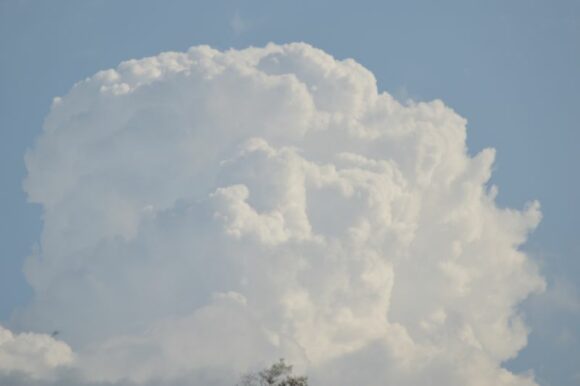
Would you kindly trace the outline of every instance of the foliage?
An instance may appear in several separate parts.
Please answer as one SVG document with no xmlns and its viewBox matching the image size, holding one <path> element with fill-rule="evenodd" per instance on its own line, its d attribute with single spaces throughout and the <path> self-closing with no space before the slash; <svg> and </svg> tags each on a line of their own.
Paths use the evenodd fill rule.
<svg viewBox="0 0 580 386">
<path fill-rule="evenodd" d="M 307 377 L 306 376 L 296 376 L 292 375 L 292 366 L 285 363 L 281 358 L 278 362 L 273 364 L 272 366 L 257 373 L 251 373 L 244 376 L 238 386 L 308 386 Z"/>
</svg>

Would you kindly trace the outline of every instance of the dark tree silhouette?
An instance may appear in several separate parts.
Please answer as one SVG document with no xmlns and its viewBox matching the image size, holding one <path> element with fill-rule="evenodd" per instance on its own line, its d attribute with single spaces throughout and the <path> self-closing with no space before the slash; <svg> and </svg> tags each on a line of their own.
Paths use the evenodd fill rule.
<svg viewBox="0 0 580 386">
<path fill-rule="evenodd" d="M 281 358 L 278 362 L 273 364 L 272 366 L 257 373 L 251 373 L 243 376 L 238 386 L 308 386 L 307 377 L 303 376 L 296 376 L 292 375 L 292 366 L 285 363 Z"/>
</svg>

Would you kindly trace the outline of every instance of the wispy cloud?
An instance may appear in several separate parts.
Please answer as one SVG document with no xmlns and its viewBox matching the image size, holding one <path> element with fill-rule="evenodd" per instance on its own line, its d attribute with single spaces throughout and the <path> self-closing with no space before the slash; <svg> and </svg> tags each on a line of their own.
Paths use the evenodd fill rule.
<svg viewBox="0 0 580 386">
<path fill-rule="evenodd" d="M 250 27 L 251 25 L 249 21 L 241 16 L 241 15 L 237 10 L 234 15 L 231 19 L 230 22 L 230 26 L 234 34 L 238 36 L 242 34 L 247 31 Z"/>
</svg>

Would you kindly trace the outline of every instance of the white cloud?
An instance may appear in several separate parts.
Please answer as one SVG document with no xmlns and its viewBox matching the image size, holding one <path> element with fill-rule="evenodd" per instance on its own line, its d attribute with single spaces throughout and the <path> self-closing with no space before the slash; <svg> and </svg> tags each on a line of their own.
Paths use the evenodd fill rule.
<svg viewBox="0 0 580 386">
<path fill-rule="evenodd" d="M 63 342 L 55 339 L 49 335 L 33 333 L 25 333 L 15 334 L 0 325 L 0 380 L 2 375 L 12 375 L 15 373 L 21 374 L 33 378 L 46 378 L 52 375 L 53 370 L 59 367 L 72 364 L 73 360 L 73 356 L 71 348 Z"/>
<path fill-rule="evenodd" d="M 525 346 L 528 331 L 515 307 L 526 297 L 545 288 L 536 268 L 519 247 L 541 218 L 537 202 L 520 211 L 495 206 L 496 189 L 487 187 L 495 152 L 490 148 L 473 157 L 466 150 L 466 121 L 439 101 L 402 105 L 387 93 L 378 93 L 374 75 L 351 59 L 340 61 L 304 43 L 221 52 L 205 47 L 128 62 L 78 83 L 67 95 L 55 101 L 39 140 L 25 158 L 29 174 L 24 186 L 31 199 L 45 208 L 40 252 L 26 263 L 26 275 L 35 292 L 35 301 L 15 315 L 14 320 L 24 329 L 60 329 L 76 352 L 75 375 L 87 383 L 100 381 L 166 384 L 232 384 L 240 373 L 283 357 L 310 375 L 315 385 L 364 385 L 392 383 L 399 385 L 536 385 L 530 376 L 511 374 L 501 366 Z"/>
</svg>

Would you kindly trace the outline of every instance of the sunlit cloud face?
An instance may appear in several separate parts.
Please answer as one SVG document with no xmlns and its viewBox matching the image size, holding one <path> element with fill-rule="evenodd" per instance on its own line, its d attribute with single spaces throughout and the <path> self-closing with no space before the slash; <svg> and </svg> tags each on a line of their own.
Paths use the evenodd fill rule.
<svg viewBox="0 0 580 386">
<path fill-rule="evenodd" d="M 472 157 L 466 149 L 466 120 L 439 101 L 402 104 L 385 92 L 378 93 L 374 75 L 351 59 L 339 61 L 307 44 L 289 44 L 220 52 L 205 46 L 128 62 L 78 83 L 66 96 L 55 100 L 41 136 L 26 157 L 28 175 L 24 186 L 31 200 L 44 208 L 44 224 L 39 252 L 26 263 L 26 275 L 35 292 L 34 302 L 15 314 L 15 325 L 30 331 L 62 331 L 60 338 L 73 349 L 75 358 L 52 364 L 52 378 L 64 372 L 78 384 L 96 382 L 156 384 L 232 385 L 242 373 L 283 357 L 309 376 L 314 385 L 536 385 L 531 375 L 512 374 L 501 367 L 525 345 L 528 331 L 515 307 L 530 294 L 544 289 L 544 282 L 520 247 L 540 219 L 539 204 L 530 202 L 523 211 L 500 208 L 495 204 L 496 188 L 488 184 L 495 152 L 489 148 Z M 40 378 L 36 369 L 23 369 L 24 376 Z"/>
</svg>

